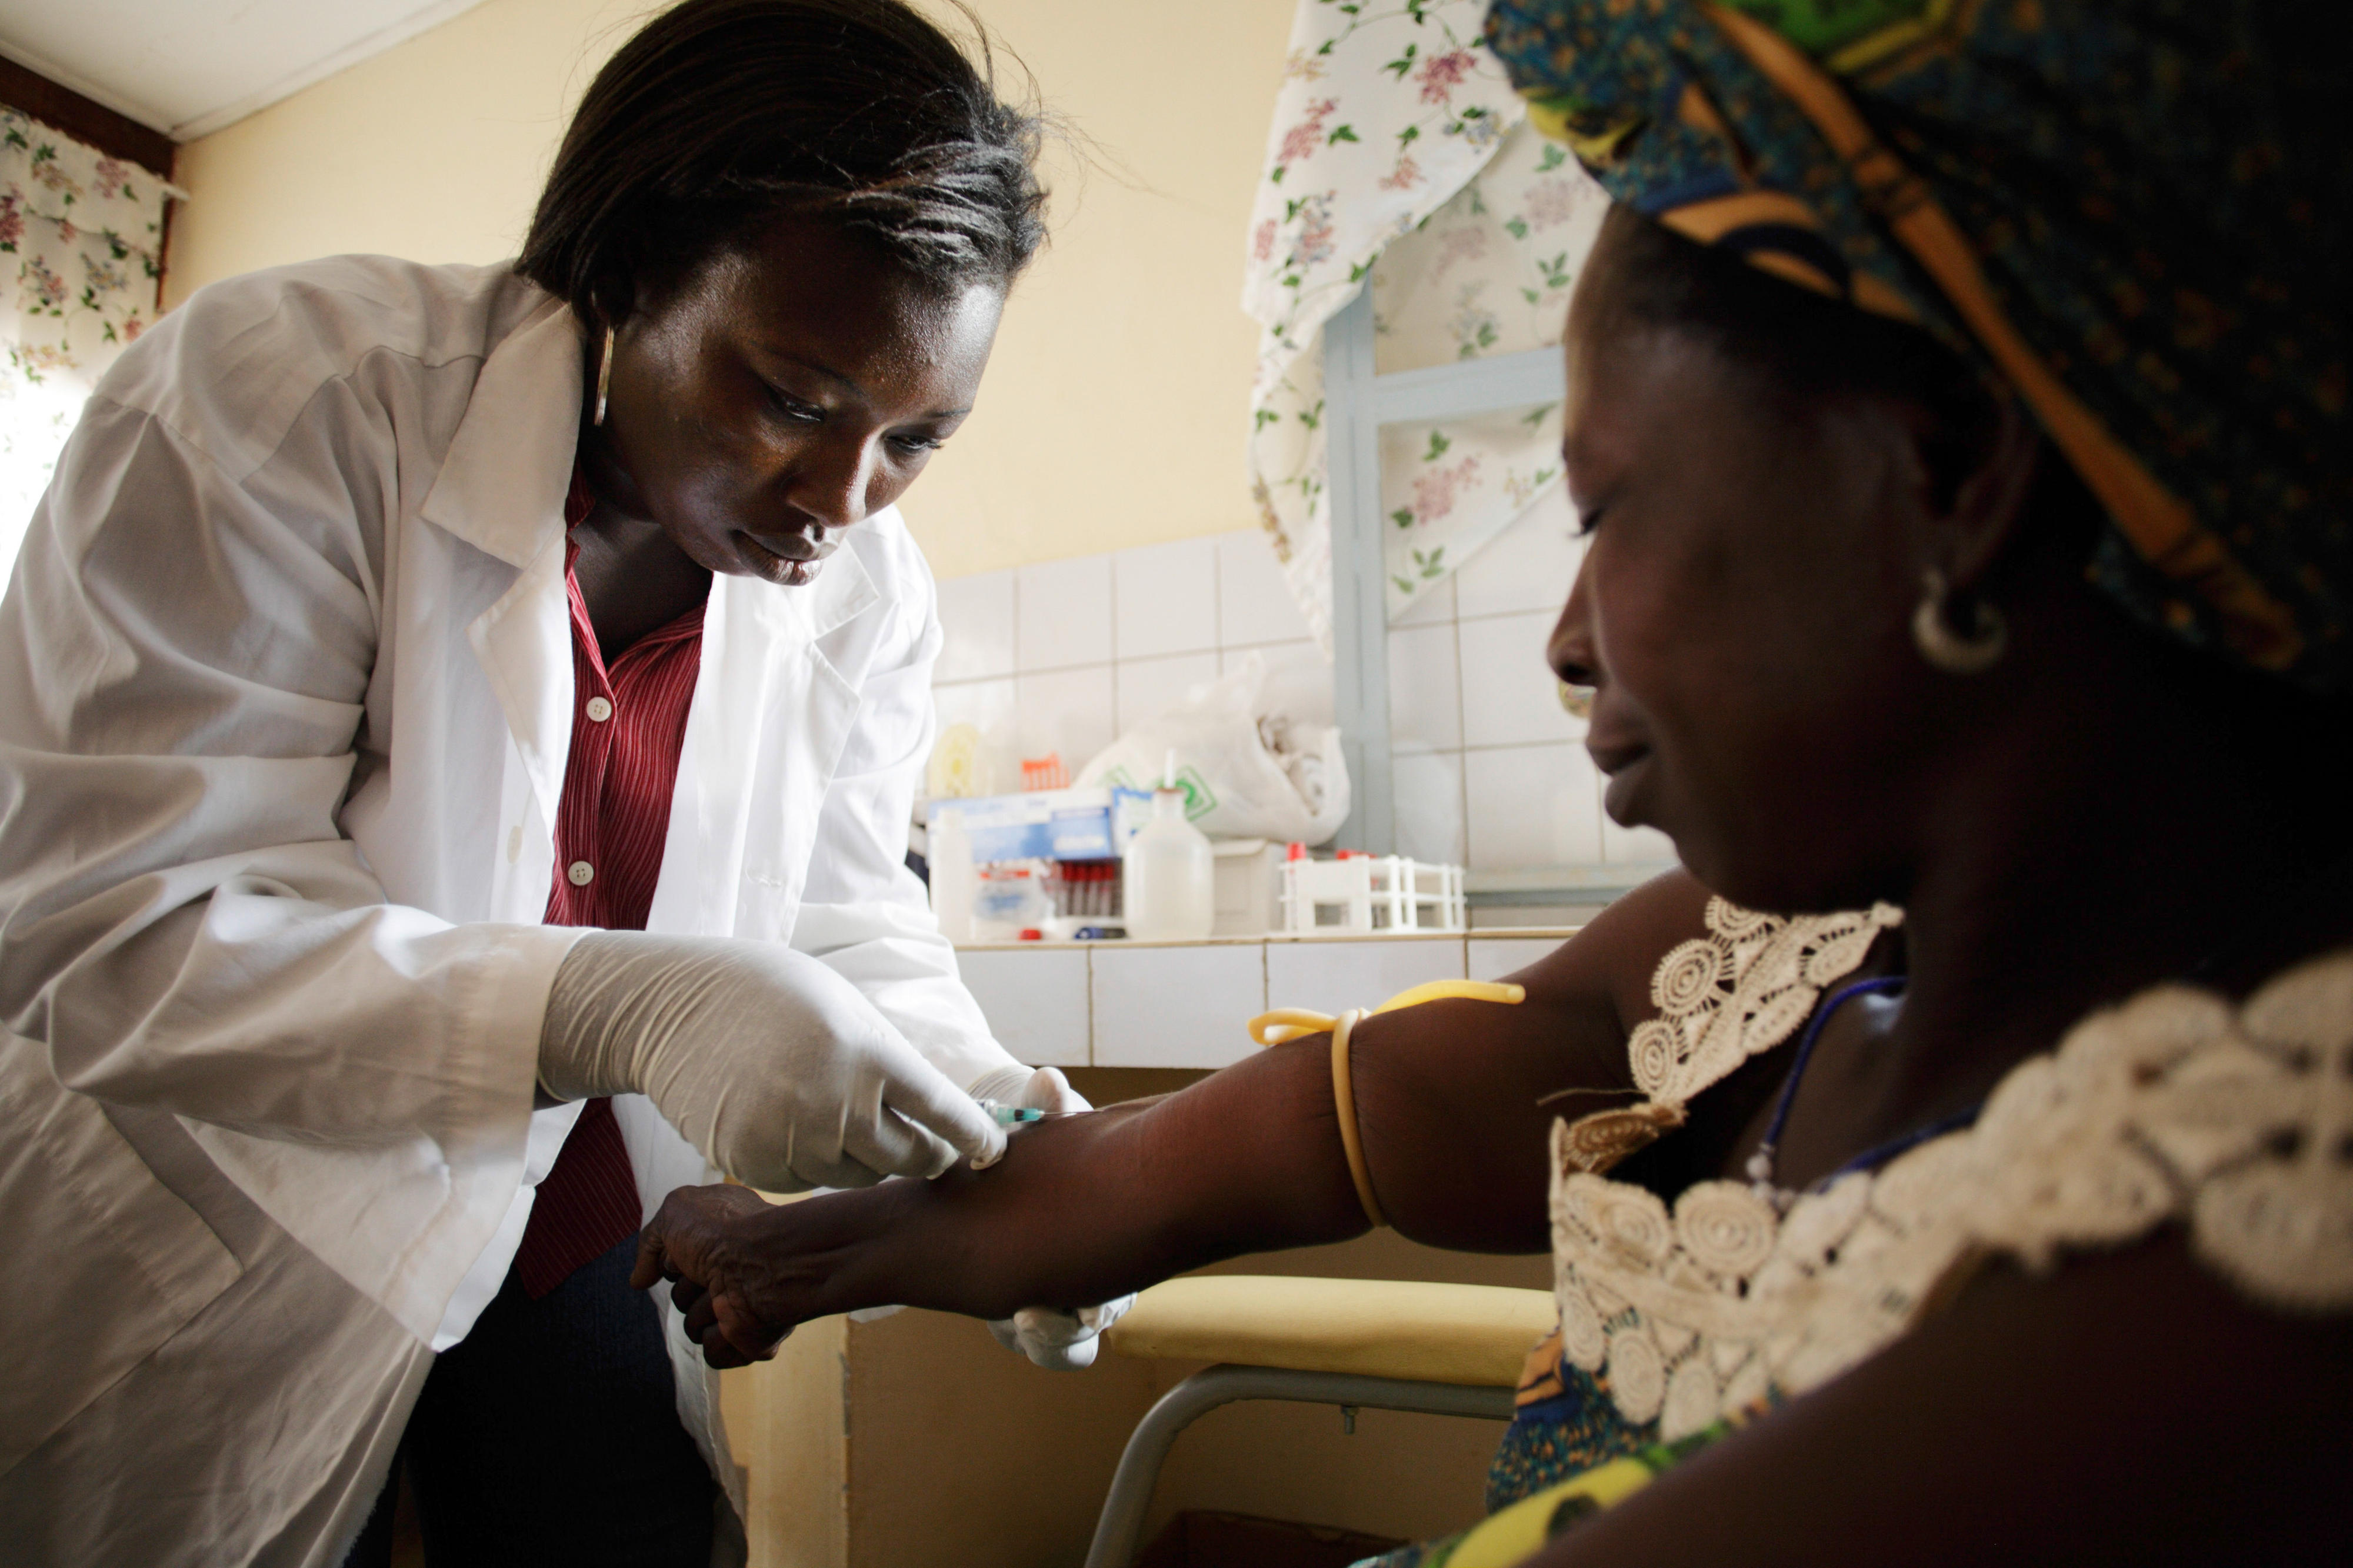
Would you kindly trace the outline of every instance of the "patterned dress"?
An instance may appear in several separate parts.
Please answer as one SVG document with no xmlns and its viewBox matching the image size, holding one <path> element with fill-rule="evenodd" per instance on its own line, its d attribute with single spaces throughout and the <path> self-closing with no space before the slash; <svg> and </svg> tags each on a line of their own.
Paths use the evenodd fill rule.
<svg viewBox="0 0 2353 1568">
<path fill-rule="evenodd" d="M 1740 1183 L 1701 1181 L 1670 1203 L 1599 1173 L 1657 1130 L 1680 1123 L 1685 1100 L 1794 1031 L 1897 911 L 1779 921 L 1713 902 L 1706 936 L 1670 952 L 1652 984 L 1662 1012 L 1630 1042 L 1649 1104 L 1554 1128 L 1552 1207 L 1559 1327 L 1535 1352 L 1489 1483 L 1490 1519 L 1462 1534 L 1370 1560 L 1380 1568 L 1505 1568 L 1705 1444 L 1856 1366 L 1907 1331 L 1987 1258 L 2004 1256 L 2045 1271 L 2071 1251 L 2130 1245 L 2168 1223 L 2183 1226 L 2195 1257 L 2259 1308 L 2307 1314 L 2353 1312 L 2353 949 L 2294 966 L 2241 1006 L 2189 985 L 2164 984 L 2078 1023 L 2055 1050 L 2013 1068 L 1969 1128 L 1919 1143 L 1876 1171 L 1855 1171 L 1796 1198 L 1784 1212 Z"/>
</svg>

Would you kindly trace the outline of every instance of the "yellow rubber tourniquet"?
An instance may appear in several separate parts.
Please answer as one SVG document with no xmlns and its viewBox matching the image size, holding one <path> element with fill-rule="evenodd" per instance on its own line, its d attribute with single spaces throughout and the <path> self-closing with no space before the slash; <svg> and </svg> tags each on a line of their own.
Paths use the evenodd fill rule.
<svg viewBox="0 0 2353 1568">
<path fill-rule="evenodd" d="M 1514 1005 L 1525 1001 L 1525 988 L 1515 984 L 1459 980 L 1440 980 L 1411 987 L 1370 1010 L 1371 1014 L 1383 1014 L 1437 1000 L 1465 998 Z M 1252 1040 L 1263 1047 L 1333 1029 L 1338 1022 L 1336 1016 L 1310 1009 L 1279 1008 L 1252 1017 L 1246 1026 Z"/>
<path fill-rule="evenodd" d="M 1286 1008 L 1274 1010 L 1250 1018 L 1246 1026 L 1254 1043 L 1261 1047 L 1268 1047 L 1334 1029 L 1338 1022 L 1336 1016 L 1305 1009 Z"/>
<path fill-rule="evenodd" d="M 1354 1025 L 1366 1015 L 1357 1009 L 1340 1016 L 1332 1032 L 1331 1067 L 1337 1121 L 1353 1183 L 1366 1217 L 1376 1228 L 1386 1227 L 1388 1223 L 1373 1190 L 1363 1149 L 1353 1092 L 1349 1044 Z"/>
<path fill-rule="evenodd" d="M 1451 999 L 1479 1000 L 1514 1005 L 1525 1000 L 1525 988 L 1515 984 L 1459 980 L 1439 980 L 1417 985 L 1396 994 L 1371 1011 L 1376 1014 L 1384 1014 L 1438 1000 Z"/>
<path fill-rule="evenodd" d="M 1356 1009 L 1337 1017 L 1308 1009 L 1281 1008 L 1252 1017 L 1247 1026 L 1251 1039 L 1263 1047 L 1327 1031 L 1332 1033 L 1332 1070 L 1335 1110 L 1352 1179 L 1367 1218 L 1377 1228 L 1388 1224 L 1375 1195 L 1363 1150 L 1353 1092 L 1349 1041 L 1355 1023 L 1364 1017 L 1443 999 L 1470 999 L 1514 1005 L 1525 1001 L 1525 988 L 1514 984 L 1442 979 L 1415 986 L 1396 994 L 1369 1013 Z"/>
</svg>

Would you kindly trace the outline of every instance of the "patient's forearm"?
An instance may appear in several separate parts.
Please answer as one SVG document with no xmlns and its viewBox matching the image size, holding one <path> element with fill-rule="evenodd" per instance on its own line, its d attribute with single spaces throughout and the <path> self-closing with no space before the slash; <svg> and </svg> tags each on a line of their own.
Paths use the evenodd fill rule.
<svg viewBox="0 0 2353 1568">
<path fill-rule="evenodd" d="M 764 1236 L 741 1248 L 742 1264 L 770 1277 L 749 1284 L 752 1296 L 793 1320 L 892 1302 L 996 1317 L 1030 1304 L 1073 1305 L 1108 1299 L 1187 1269 L 1247 1253 L 1339 1241 L 1368 1228 L 1338 1133 L 1327 1035 L 1275 1047 L 1173 1096 L 1036 1125 L 1015 1133 L 1004 1161 L 984 1173 L 960 1168 L 930 1183 L 902 1182 L 779 1207 L 758 1217 Z M 1531 997 L 1532 1006 L 1450 1001 L 1364 1021 L 1352 1040 L 1359 1121 L 1377 1200 L 1401 1232 L 1430 1244 L 1473 1250 L 1535 1251 L 1546 1246 L 1544 1158 L 1551 1111 L 1538 1100 L 1562 1086 L 1609 1088 L 1621 1050 L 1580 1014 Z"/>
<path fill-rule="evenodd" d="M 650 1230 L 641 1274 L 662 1268 L 736 1302 L 772 1331 L 828 1313 L 897 1302 L 997 1318 L 1026 1306 L 1101 1301 L 1192 1268 L 1251 1252 L 1337 1241 L 1368 1228 L 1338 1129 L 1328 1035 L 1273 1047 L 1168 1098 L 1038 1124 L 1018 1132 L 997 1166 L 751 1211 L 716 1188 L 674 1194 Z M 1553 1116 L 1593 1108 L 1629 1089 L 1624 1018 L 1647 1004 L 1647 975 L 1657 953 L 1698 929 L 1704 891 L 1675 876 L 1624 899 L 1575 942 L 1522 973 L 1524 1004 L 1449 1000 L 1366 1019 L 1356 1026 L 1349 1057 L 1370 1186 L 1388 1220 L 1410 1238 L 1458 1249 L 1529 1252 L 1547 1247 L 1546 1145 Z"/>
<path fill-rule="evenodd" d="M 1368 1228 L 1348 1174 L 1334 1117 L 1326 1047 L 1321 1039 L 1274 1048 L 1164 1100 L 1033 1125 L 1016 1133 L 1002 1162 L 983 1173 L 960 1168 L 930 1183 L 905 1182 L 780 1206 L 759 1217 L 762 1237 L 745 1239 L 738 1265 L 773 1277 L 748 1282 L 754 1300 L 794 1304 L 791 1320 L 894 1302 L 997 1318 L 1033 1304 L 1074 1305 L 1109 1299 L 1196 1266 L 1248 1252 L 1341 1240 Z"/>
</svg>

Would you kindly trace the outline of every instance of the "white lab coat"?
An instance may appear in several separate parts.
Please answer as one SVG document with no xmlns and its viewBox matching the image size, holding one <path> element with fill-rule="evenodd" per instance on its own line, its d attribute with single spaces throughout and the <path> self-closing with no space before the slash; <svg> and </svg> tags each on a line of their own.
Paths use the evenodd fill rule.
<svg viewBox="0 0 2353 1568">
<path fill-rule="evenodd" d="M 13 1562 L 331 1563 L 365 1515 L 434 1349 L 457 1342 L 500 1283 L 575 1107 L 533 1114 L 536 1045 L 552 976 L 577 932 L 542 926 L 574 707 L 562 514 L 581 407 L 582 329 L 563 303 L 508 271 L 343 257 L 205 289 L 126 353 L 103 382 L 60 460 L 0 613 L 0 1139 L 1 1537 Z M 931 742 L 930 672 L 940 641 L 930 574 L 894 511 L 864 521 L 807 589 L 715 579 L 649 930 L 787 941 L 844 973 L 958 1084 L 1006 1065 L 902 862 L 911 794 Z M 616 1102 L 648 1214 L 675 1186 L 717 1176 L 640 1097 Z M 667 1309 L 681 1416 L 732 1492 L 741 1486 L 716 1426 L 714 1387 Z"/>
</svg>

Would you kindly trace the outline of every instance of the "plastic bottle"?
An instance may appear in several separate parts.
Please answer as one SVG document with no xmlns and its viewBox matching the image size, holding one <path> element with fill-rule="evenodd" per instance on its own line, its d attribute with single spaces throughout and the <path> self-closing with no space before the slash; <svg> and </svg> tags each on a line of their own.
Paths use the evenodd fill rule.
<svg viewBox="0 0 2353 1568">
<path fill-rule="evenodd" d="M 977 873 L 960 811 L 934 809 L 931 816 L 926 846 L 931 902 L 942 933 L 953 943 L 970 943 L 974 939 L 974 905 Z"/>
<path fill-rule="evenodd" d="M 1131 838 L 1124 856 L 1124 924 L 1130 939 L 1148 941 L 1205 940 L 1210 935 L 1214 919 L 1214 855 L 1208 839 L 1184 817 L 1185 793 L 1171 787 L 1155 791 L 1152 818 Z"/>
</svg>

